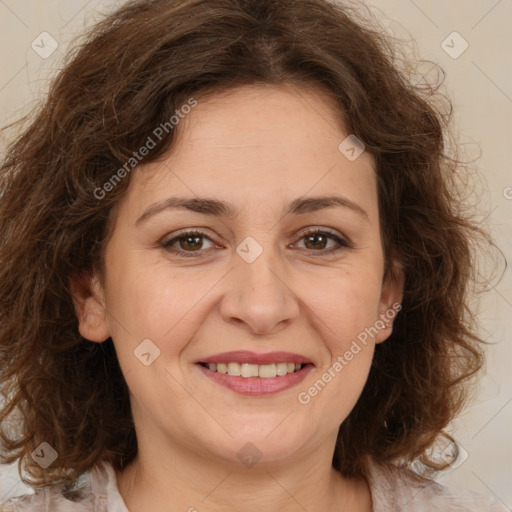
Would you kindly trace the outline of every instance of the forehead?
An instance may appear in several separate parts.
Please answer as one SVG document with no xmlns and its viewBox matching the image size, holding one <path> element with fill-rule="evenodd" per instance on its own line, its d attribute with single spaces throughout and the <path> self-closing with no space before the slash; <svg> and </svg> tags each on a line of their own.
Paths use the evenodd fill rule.
<svg viewBox="0 0 512 512">
<path fill-rule="evenodd" d="M 271 158 L 265 159 L 265 153 L 272 157 L 278 152 L 286 161 L 273 163 L 282 167 L 288 160 L 297 163 L 302 156 L 313 152 L 320 157 L 326 155 L 338 146 L 340 135 L 345 132 L 339 108 L 326 91 L 318 87 L 290 85 L 270 85 L 249 85 L 226 91 L 217 95 L 209 95 L 199 100 L 199 104 L 185 120 L 178 133 L 177 146 L 181 148 L 181 156 L 186 156 L 189 151 L 197 151 L 200 147 L 202 153 L 218 154 L 222 152 L 222 158 L 229 161 L 231 153 L 236 160 L 242 154 L 246 156 L 257 156 L 262 163 L 269 163 Z"/>
<path fill-rule="evenodd" d="M 248 203 L 269 204 L 276 201 L 280 206 L 301 196 L 340 193 L 364 204 L 369 213 L 376 208 L 374 161 L 366 151 L 352 162 L 340 151 L 339 146 L 349 135 L 343 126 L 341 112 L 332 98 L 320 87 L 251 85 L 197 98 L 198 104 L 179 124 L 172 150 L 166 160 L 141 166 L 133 176 L 132 195 L 135 188 L 140 205 L 164 199 L 172 192 L 190 195 L 214 197 L 231 202 L 237 199 L 239 208 Z"/>
</svg>

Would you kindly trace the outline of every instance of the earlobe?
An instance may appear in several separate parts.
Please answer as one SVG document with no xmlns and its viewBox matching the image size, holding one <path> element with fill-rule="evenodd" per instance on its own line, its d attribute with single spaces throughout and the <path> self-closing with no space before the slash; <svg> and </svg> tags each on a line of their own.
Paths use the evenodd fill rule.
<svg viewBox="0 0 512 512">
<path fill-rule="evenodd" d="M 379 308 L 379 319 L 377 325 L 379 331 L 375 338 L 375 343 L 380 343 L 384 341 L 391 335 L 394 321 L 402 308 L 401 303 L 402 302 L 405 279 L 402 265 L 396 260 L 394 260 L 392 269 L 386 277 L 383 283 Z"/>
<path fill-rule="evenodd" d="M 79 325 L 79 333 L 86 339 L 95 342 L 102 342 L 109 338 L 110 334 L 107 323 L 107 318 L 103 290 L 96 275 L 86 274 L 73 277 L 70 281 L 70 289 L 72 296 Z"/>
</svg>

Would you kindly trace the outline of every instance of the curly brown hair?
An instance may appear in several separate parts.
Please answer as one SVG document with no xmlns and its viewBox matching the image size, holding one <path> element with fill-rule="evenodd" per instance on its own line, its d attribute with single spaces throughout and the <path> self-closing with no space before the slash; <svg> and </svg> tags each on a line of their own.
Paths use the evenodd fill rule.
<svg viewBox="0 0 512 512">
<path fill-rule="evenodd" d="M 436 105 L 439 85 L 414 84 L 403 70 L 390 39 L 355 10 L 327 0 L 138 0 L 129 2 L 94 26 L 66 59 L 64 68 L 53 80 L 47 97 L 9 148 L 1 164 L 0 253 L 0 389 L 5 398 L 0 410 L 3 462 L 17 462 L 27 472 L 26 483 L 37 485 L 71 482 L 102 459 L 121 470 L 137 455 L 137 445 L 128 392 L 111 339 L 93 344 L 80 336 L 70 288 L 70 278 L 103 269 L 103 252 L 115 220 L 115 209 L 130 183 L 130 173 L 99 200 L 97 192 L 159 126 L 189 99 L 247 84 L 317 84 L 336 98 L 340 122 L 361 140 L 375 160 L 386 275 L 393 273 L 392 258 L 402 263 L 405 279 L 402 307 L 389 340 L 377 345 L 369 377 L 357 404 L 340 427 L 332 465 L 346 476 L 363 472 L 362 458 L 366 453 L 381 461 L 422 461 L 426 468 L 444 468 L 426 453 L 468 399 L 468 380 L 483 366 L 483 349 L 467 304 L 475 276 L 474 243 L 483 233 L 467 212 L 458 190 L 463 173 L 457 159 L 448 155 L 445 138 L 451 116 Z M 45 440 L 59 453 L 55 462 L 45 470 L 34 461 L 30 453 Z M 148 164 L 169 153 L 177 128 L 164 133 L 143 161 Z"/>
</svg>

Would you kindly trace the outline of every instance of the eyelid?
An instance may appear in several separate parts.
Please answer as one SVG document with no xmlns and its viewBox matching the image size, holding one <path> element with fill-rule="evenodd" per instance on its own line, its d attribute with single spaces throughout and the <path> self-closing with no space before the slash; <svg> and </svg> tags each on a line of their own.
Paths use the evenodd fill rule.
<svg viewBox="0 0 512 512">
<path fill-rule="evenodd" d="M 304 228 L 304 230 L 300 232 L 299 239 L 310 234 L 314 234 L 318 233 L 331 235 L 332 237 L 337 238 L 348 245 L 352 245 L 348 237 L 334 229 L 328 227 L 316 226 L 311 226 L 313 227 Z"/>
</svg>

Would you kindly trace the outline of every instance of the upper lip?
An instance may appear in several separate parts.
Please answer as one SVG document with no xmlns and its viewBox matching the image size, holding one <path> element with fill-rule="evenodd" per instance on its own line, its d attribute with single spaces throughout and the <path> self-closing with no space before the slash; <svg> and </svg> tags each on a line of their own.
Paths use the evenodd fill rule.
<svg viewBox="0 0 512 512">
<path fill-rule="evenodd" d="M 306 357 L 295 353 L 280 351 L 261 354 L 249 351 L 232 351 L 217 354 L 197 361 L 197 363 L 224 363 L 235 362 L 261 365 L 285 362 L 303 364 L 313 363 Z"/>
</svg>

